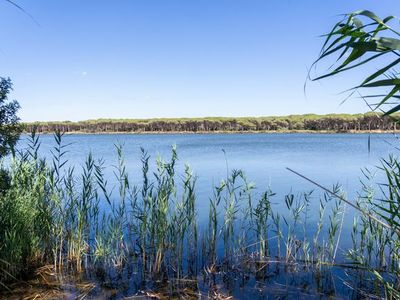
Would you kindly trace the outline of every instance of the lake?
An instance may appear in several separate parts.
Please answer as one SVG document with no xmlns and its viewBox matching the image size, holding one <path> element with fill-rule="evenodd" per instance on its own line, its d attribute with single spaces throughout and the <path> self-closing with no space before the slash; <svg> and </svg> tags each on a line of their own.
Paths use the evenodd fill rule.
<svg viewBox="0 0 400 300">
<path fill-rule="evenodd" d="M 284 216 L 286 211 L 285 196 L 289 193 L 297 194 L 315 190 L 311 199 L 309 213 L 310 225 L 305 233 L 310 239 L 314 233 L 319 210 L 319 196 L 323 194 L 317 187 L 285 169 L 289 167 L 329 188 L 339 182 L 349 199 L 354 202 L 357 194 L 361 189 L 362 168 L 374 169 L 380 164 L 380 159 L 396 153 L 397 137 L 391 134 L 295 134 L 152 134 L 134 135 L 118 134 L 108 135 L 95 134 L 91 135 L 64 135 L 63 144 L 68 144 L 66 157 L 69 166 L 73 166 L 78 172 L 90 152 L 95 159 L 104 159 L 105 175 L 111 188 L 117 183 L 114 173 L 117 162 L 117 156 L 114 144 L 123 144 L 126 166 L 132 183 L 141 184 L 141 146 L 151 155 L 151 170 L 154 170 L 154 161 L 159 156 L 168 160 L 171 154 L 171 146 L 176 145 L 179 159 L 177 169 L 182 175 L 185 164 L 189 164 L 197 178 L 196 203 L 200 231 L 205 229 L 208 220 L 209 200 L 213 193 L 213 187 L 226 178 L 228 170 L 239 169 L 244 171 L 249 181 L 256 183 L 256 193 L 259 197 L 268 187 L 276 194 L 272 199 L 273 210 Z M 247 281 L 245 290 L 233 271 L 222 273 L 219 283 L 224 283 L 229 293 L 241 298 L 250 298 L 261 295 L 268 296 L 286 295 L 299 297 L 300 288 L 305 298 L 311 295 L 318 297 L 329 292 L 347 299 L 349 291 L 344 282 L 348 275 L 344 269 L 332 267 L 323 272 L 324 288 L 319 289 L 320 278 L 318 273 L 301 269 L 292 272 L 290 268 L 278 264 L 275 269 L 272 263 L 262 280 L 255 276 L 241 275 Z M 351 245 L 350 233 L 354 211 L 347 207 L 339 249 L 348 249 Z M 41 135 L 40 155 L 47 159 L 51 159 L 50 152 L 55 145 L 54 138 L 50 135 Z M 127 276 L 128 288 L 120 295 L 131 295 L 142 288 L 136 285 L 140 280 L 132 280 Z M 26 148 L 27 136 L 22 136 L 19 148 Z M 379 173 L 375 180 L 382 182 L 383 176 Z M 271 241 L 270 245 L 271 249 L 276 248 L 276 242 Z M 222 239 L 217 251 L 222 254 Z M 340 252 L 336 258 L 344 258 Z M 98 279 L 89 279 L 97 283 Z M 262 281 L 262 287 L 257 287 Z M 230 282 L 236 282 L 231 287 Z"/>
<path fill-rule="evenodd" d="M 176 144 L 178 155 L 178 170 L 183 171 L 185 163 L 189 165 L 198 178 L 197 185 L 197 203 L 200 213 L 208 213 L 209 198 L 212 194 L 212 187 L 226 177 L 227 169 L 243 169 L 249 181 L 255 182 L 258 191 L 261 192 L 270 187 L 275 194 L 275 205 L 284 205 L 283 197 L 290 192 L 295 193 L 318 189 L 310 183 L 288 171 L 286 166 L 328 187 L 339 182 L 350 199 L 354 198 L 361 187 L 360 178 L 363 178 L 361 168 L 373 169 L 380 163 L 380 159 L 397 152 L 398 139 L 394 134 L 370 134 L 370 151 L 368 151 L 369 134 L 256 134 L 150 134 L 136 135 L 122 134 L 64 135 L 63 144 L 68 144 L 66 157 L 69 165 L 79 169 L 91 151 L 95 159 L 105 159 L 105 173 L 110 185 L 116 184 L 114 173 L 117 160 L 115 144 L 123 145 L 127 169 L 133 182 L 139 184 L 141 179 L 141 147 L 149 152 L 153 166 L 158 155 L 167 160 L 171 154 L 171 146 Z M 40 154 L 50 160 L 50 152 L 55 143 L 52 135 L 40 135 L 41 145 Z M 22 136 L 20 147 L 26 147 L 27 136 Z"/>
</svg>

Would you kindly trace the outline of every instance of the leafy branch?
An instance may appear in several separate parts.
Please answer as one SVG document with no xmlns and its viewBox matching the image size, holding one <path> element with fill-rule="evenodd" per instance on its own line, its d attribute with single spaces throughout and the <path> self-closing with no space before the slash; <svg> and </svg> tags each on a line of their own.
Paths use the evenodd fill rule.
<svg viewBox="0 0 400 300">
<path fill-rule="evenodd" d="M 335 24 L 330 33 L 323 36 L 326 38 L 318 58 L 313 64 L 314 66 L 323 59 L 334 56 L 336 60 L 329 70 L 330 71 L 311 80 L 315 81 L 334 76 L 341 73 L 352 69 L 357 68 L 383 57 L 388 57 L 388 63 L 371 74 L 368 74 L 360 84 L 350 89 L 351 94 L 361 89 L 376 90 L 383 88 L 388 90 L 383 93 L 368 93 L 363 99 L 375 99 L 374 103 L 367 103 L 374 110 L 382 110 L 387 116 L 400 110 L 400 82 L 399 73 L 394 69 L 400 62 L 400 32 L 390 25 L 397 19 L 393 16 L 389 16 L 383 19 L 380 18 L 372 12 L 367 10 L 361 10 L 348 14 L 346 14 L 342 20 Z"/>
</svg>

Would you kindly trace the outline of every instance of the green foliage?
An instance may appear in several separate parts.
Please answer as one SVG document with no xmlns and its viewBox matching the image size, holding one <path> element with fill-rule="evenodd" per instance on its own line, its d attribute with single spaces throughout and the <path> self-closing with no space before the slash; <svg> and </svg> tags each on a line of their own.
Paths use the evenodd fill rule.
<svg viewBox="0 0 400 300">
<path fill-rule="evenodd" d="M 306 131 L 315 132 L 319 131 L 340 132 L 363 131 L 380 131 L 397 130 L 396 122 L 400 115 L 394 114 L 390 118 L 386 117 L 382 118 L 382 114 L 376 113 L 368 113 L 366 114 L 339 114 L 317 115 L 313 114 L 281 116 L 277 117 L 240 117 L 236 118 L 220 117 L 192 118 L 181 118 L 175 119 L 171 118 L 159 119 L 102 119 L 73 122 L 66 121 L 62 122 L 46 122 L 28 123 L 24 124 L 28 132 L 35 128 L 42 133 L 50 133 L 58 130 L 63 132 L 78 133 L 113 133 L 117 132 L 126 133 L 143 133 L 150 132 L 152 133 L 173 132 L 267 132 Z"/>
<path fill-rule="evenodd" d="M 47 239 L 48 233 L 46 225 L 50 216 L 46 204 L 48 200 L 48 194 L 46 190 L 46 185 L 45 168 L 43 164 L 35 164 L 29 161 L 13 161 L 10 171 L 11 182 L 9 188 L 1 195 L 0 204 L 0 209 L 2 213 L 0 215 L 0 258 L 10 264 L 8 272 L 12 274 L 19 274 L 35 264 L 37 260 L 41 261 L 47 254 L 47 247 L 43 242 Z"/>
<path fill-rule="evenodd" d="M 8 95 L 12 89 L 12 83 L 10 79 L 2 78 L 0 76 L 0 158 L 4 156 L 10 152 L 14 152 L 14 147 L 17 141 L 22 130 L 21 126 L 19 123 L 19 118 L 17 117 L 17 113 L 20 107 L 16 100 L 11 101 L 8 99 Z"/>
<path fill-rule="evenodd" d="M 363 79 L 360 84 L 352 88 L 352 92 L 368 90 L 373 90 L 377 92 L 367 92 L 364 99 L 373 101 L 368 103 L 372 109 L 384 111 L 386 116 L 392 114 L 400 110 L 400 106 L 399 102 L 400 96 L 400 80 L 396 68 L 400 62 L 400 34 L 398 30 L 398 20 L 393 15 L 382 19 L 370 11 L 362 10 L 345 15 L 342 20 L 335 24 L 330 33 L 326 34 L 326 39 L 324 43 L 319 57 L 315 64 L 328 57 L 335 57 L 336 60 L 332 69 L 325 74 L 312 79 L 319 80 L 339 74 L 369 64 L 382 58 L 385 58 L 378 69 L 374 71 Z M 381 88 L 386 90 L 382 93 Z"/>
<path fill-rule="evenodd" d="M 351 89 L 351 95 L 355 92 L 359 93 L 367 103 L 371 109 L 382 111 L 386 115 L 393 115 L 400 110 L 400 81 L 399 74 L 396 68 L 400 63 L 400 33 L 398 29 L 398 19 L 392 16 L 381 19 L 371 11 L 361 10 L 344 16 L 343 20 L 336 24 L 326 38 L 319 57 L 315 64 L 328 57 L 336 57 L 333 69 L 321 76 L 315 78 L 312 80 L 320 80 L 378 61 L 379 67 L 363 79 L 361 83 Z M 352 239 L 354 246 L 348 253 L 349 257 L 356 263 L 364 266 L 374 274 L 375 278 L 384 286 L 386 299 L 399 299 L 400 291 L 399 282 L 390 278 L 399 278 L 400 274 L 399 264 L 400 238 L 400 167 L 398 159 L 391 155 L 388 159 L 382 159 L 381 170 L 386 177 L 386 182 L 378 186 L 384 197 L 376 199 L 373 187 L 364 183 L 363 188 L 364 195 L 359 199 L 358 206 L 365 211 L 372 211 L 383 223 L 375 222 L 364 214 L 354 220 Z M 373 177 L 368 170 L 364 172 L 369 182 Z M 389 274 L 385 274 L 384 270 L 389 270 Z M 367 95 L 363 95 L 366 90 Z"/>
<path fill-rule="evenodd" d="M 7 191 L 10 186 L 10 177 L 6 169 L 0 168 L 0 194 L 1 194 Z"/>
<path fill-rule="evenodd" d="M 155 165 L 150 164 L 150 157 L 142 148 L 142 183 L 137 186 L 132 184 L 125 163 L 122 146 L 116 144 L 117 160 L 114 170 L 116 185 L 110 186 L 104 176 L 104 161 L 95 161 L 90 153 L 80 172 L 69 167 L 65 155 L 67 148 L 63 143 L 62 134 L 57 131 L 51 161 L 47 162 L 40 159 L 39 151 L 40 139 L 34 132 L 30 137 L 30 144 L 27 151 L 12 158 L 6 169 L 9 176 L 9 188 L 0 195 L 0 285 L 5 286 L 7 282 L 31 273 L 38 266 L 52 264 L 55 273 L 74 272 L 91 272 L 101 269 L 106 277 L 113 277 L 114 272 L 134 265 L 143 280 L 159 280 L 165 277 L 171 285 L 177 279 L 196 279 L 201 274 L 212 279 L 219 268 L 227 273 L 234 267 L 262 269 L 272 261 L 294 267 L 301 264 L 318 272 L 323 265 L 334 266 L 338 264 L 338 255 L 344 212 L 343 203 L 326 194 L 319 200 L 320 210 L 318 222 L 310 222 L 308 214 L 314 197 L 312 193 L 290 194 L 284 197 L 287 209 L 275 210 L 276 195 L 270 190 L 256 192 L 255 185 L 248 181 L 242 170 L 233 170 L 216 186 L 209 202 L 209 219 L 203 231 L 198 230 L 196 183 L 196 177 L 187 165 L 182 175 L 177 174 L 178 155 L 174 146 L 169 160 L 157 159 Z M 353 232 L 353 248 L 347 252 L 350 260 L 342 262 L 342 266 L 357 264 L 370 269 L 370 273 L 381 272 L 383 265 L 390 274 L 398 274 L 400 263 L 397 233 L 362 215 Z M 369 210 L 375 209 L 375 214 L 397 226 L 398 218 L 398 205 L 390 202 L 375 202 L 369 193 L 370 202 L 364 200 L 357 205 L 369 205 Z M 398 186 L 398 163 L 390 160 L 385 168 L 390 167 L 389 185 Z M 395 281 L 385 278 L 379 285 L 392 294 L 396 292 Z M 388 196 L 387 201 L 398 200 L 398 189 L 389 189 L 392 196 Z M 339 192 L 339 187 L 335 185 L 334 190 Z M 325 216 L 328 207 L 330 212 Z"/>
</svg>

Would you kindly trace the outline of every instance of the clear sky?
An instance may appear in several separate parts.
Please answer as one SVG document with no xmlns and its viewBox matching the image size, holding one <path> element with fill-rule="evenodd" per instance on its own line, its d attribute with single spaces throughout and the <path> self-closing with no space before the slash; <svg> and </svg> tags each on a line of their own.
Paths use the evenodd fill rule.
<svg viewBox="0 0 400 300">
<path fill-rule="evenodd" d="M 256 116 L 319 113 L 363 112 L 367 110 L 366 105 L 356 98 L 339 105 L 344 96 L 338 94 L 362 75 L 362 71 L 356 71 L 336 79 L 308 85 L 306 97 L 302 91 L 308 69 L 318 54 L 323 40 L 318 36 L 327 32 L 338 19 L 339 14 L 360 9 L 370 9 L 381 15 L 400 15 L 398 0 L 216 0 L 14 0 L 33 16 L 39 25 L 4 0 L 0 0 L 0 13 L 1 39 L 0 46 L 0 76 L 10 76 L 14 83 L 13 97 L 23 106 L 20 115 L 23 121 L 48 120 L 79 120 L 97 118 L 199 117 L 206 116 Z"/>
</svg>

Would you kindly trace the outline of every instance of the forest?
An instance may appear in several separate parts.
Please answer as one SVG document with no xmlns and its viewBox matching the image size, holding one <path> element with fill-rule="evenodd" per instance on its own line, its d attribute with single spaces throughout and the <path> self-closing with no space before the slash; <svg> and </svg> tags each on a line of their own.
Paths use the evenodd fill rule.
<svg viewBox="0 0 400 300">
<path fill-rule="evenodd" d="M 136 133 L 157 132 L 245 132 L 266 132 L 270 131 L 277 132 L 295 131 L 326 132 L 353 132 L 376 131 L 396 131 L 400 128 L 397 124 L 400 114 L 393 114 L 390 116 L 384 116 L 378 113 L 367 113 L 365 114 L 335 114 L 319 115 L 313 114 L 267 117 L 216 117 L 194 118 L 168 118 L 146 119 L 98 119 L 74 122 L 68 121 L 40 122 L 24 123 L 24 128 L 26 132 L 31 132 L 35 129 L 39 133 L 51 133 L 58 131 L 69 133 L 125 133 L 132 132 Z"/>
</svg>

